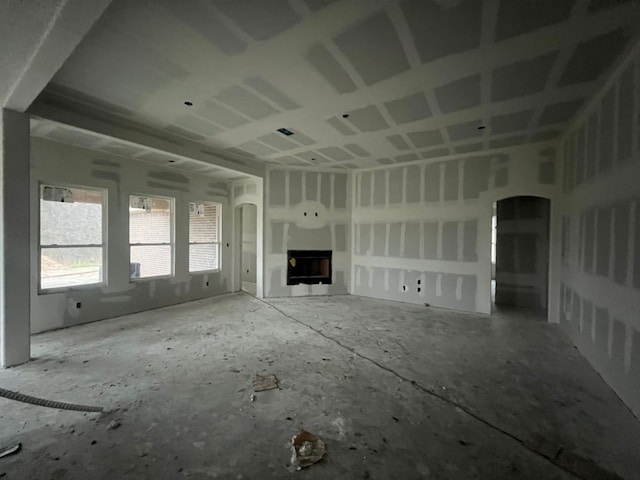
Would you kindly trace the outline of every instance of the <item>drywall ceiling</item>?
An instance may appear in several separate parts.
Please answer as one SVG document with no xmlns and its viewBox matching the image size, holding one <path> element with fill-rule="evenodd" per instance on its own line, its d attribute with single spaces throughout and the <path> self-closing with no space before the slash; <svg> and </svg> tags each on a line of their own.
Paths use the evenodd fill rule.
<svg viewBox="0 0 640 480">
<path fill-rule="evenodd" d="M 26 110 L 86 34 L 108 5 L 111 0 L 49 0 L 45 1 L 4 0 L 0 2 L 0 17 L 2 24 L 0 32 L 0 107 L 21 111 Z"/>
<path fill-rule="evenodd" d="M 617 0 L 192 0 L 184 3 L 174 0 L 115 0 L 54 78 L 47 93 L 77 101 L 196 142 L 232 157 L 256 159 L 271 164 L 355 168 L 472 152 L 557 138 L 597 89 L 619 57 L 635 42 L 640 24 L 640 2 Z M 295 133 L 287 137 L 275 131 L 284 126 Z"/>
<path fill-rule="evenodd" d="M 194 159 L 161 151 L 142 145 L 124 141 L 67 125 L 45 119 L 31 118 L 31 132 L 32 136 L 86 149 L 102 154 L 114 155 L 172 169 L 194 174 L 227 180 L 236 180 L 252 178 L 236 171 L 222 168 Z"/>
</svg>

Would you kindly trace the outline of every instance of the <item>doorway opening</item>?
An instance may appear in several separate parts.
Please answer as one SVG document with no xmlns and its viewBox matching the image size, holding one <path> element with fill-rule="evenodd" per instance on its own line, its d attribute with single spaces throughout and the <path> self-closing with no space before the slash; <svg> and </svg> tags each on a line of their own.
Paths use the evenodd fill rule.
<svg viewBox="0 0 640 480">
<path fill-rule="evenodd" d="M 494 213 L 492 219 L 492 250 L 491 254 L 492 266 L 492 305 L 497 306 L 507 306 L 534 309 L 546 314 L 548 302 L 548 278 L 550 249 L 549 244 L 550 220 L 550 201 L 544 198 L 529 196 L 518 196 L 500 200 L 494 204 Z"/>
<path fill-rule="evenodd" d="M 240 236 L 241 242 L 240 271 L 241 289 L 255 297 L 257 293 L 257 209 L 256 205 L 250 204 L 244 204 L 239 207 L 240 217 Z"/>
</svg>

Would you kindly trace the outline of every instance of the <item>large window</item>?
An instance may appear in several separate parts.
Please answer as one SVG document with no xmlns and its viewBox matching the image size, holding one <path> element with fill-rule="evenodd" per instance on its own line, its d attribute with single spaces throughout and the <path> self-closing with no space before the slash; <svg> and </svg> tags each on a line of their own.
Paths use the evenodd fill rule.
<svg viewBox="0 0 640 480">
<path fill-rule="evenodd" d="M 174 202 L 172 198 L 130 195 L 129 214 L 130 260 L 130 278 L 143 278 L 163 276 L 169 276 L 173 274 L 173 206 Z"/>
<path fill-rule="evenodd" d="M 194 202 L 189 204 L 189 272 L 198 272 L 216 270 L 220 269 L 219 250 L 220 226 L 221 205 L 209 202 L 202 202 L 198 203 Z"/>
<path fill-rule="evenodd" d="M 104 211 L 106 192 L 98 189 L 67 187 L 62 186 L 40 185 L 40 233 L 39 237 L 40 257 L 40 289 L 43 290 L 103 283 L 104 275 L 103 271 L 104 259 Z"/>
</svg>

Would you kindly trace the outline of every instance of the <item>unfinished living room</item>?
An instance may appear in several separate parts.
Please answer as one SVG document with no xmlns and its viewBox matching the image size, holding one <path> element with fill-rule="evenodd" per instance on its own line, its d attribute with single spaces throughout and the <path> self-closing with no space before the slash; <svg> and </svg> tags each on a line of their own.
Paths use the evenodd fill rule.
<svg viewBox="0 0 640 480">
<path fill-rule="evenodd" d="M 5 0 L 0 2 L 0 101 L 0 190 L 0 479 L 467 479 L 640 480 L 640 1 L 630 0 Z"/>
</svg>

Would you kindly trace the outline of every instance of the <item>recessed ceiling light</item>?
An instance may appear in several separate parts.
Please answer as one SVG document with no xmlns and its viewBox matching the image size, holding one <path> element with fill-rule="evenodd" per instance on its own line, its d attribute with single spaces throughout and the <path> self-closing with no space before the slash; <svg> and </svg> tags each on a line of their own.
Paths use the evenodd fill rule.
<svg viewBox="0 0 640 480">
<path fill-rule="evenodd" d="M 185 101 L 184 103 L 185 105 L 191 107 L 189 106 L 193 106 L 193 103 L 190 101 Z"/>
<path fill-rule="evenodd" d="M 483 125 L 479 125 L 477 128 L 477 130 L 483 130 L 487 127 Z"/>
</svg>

